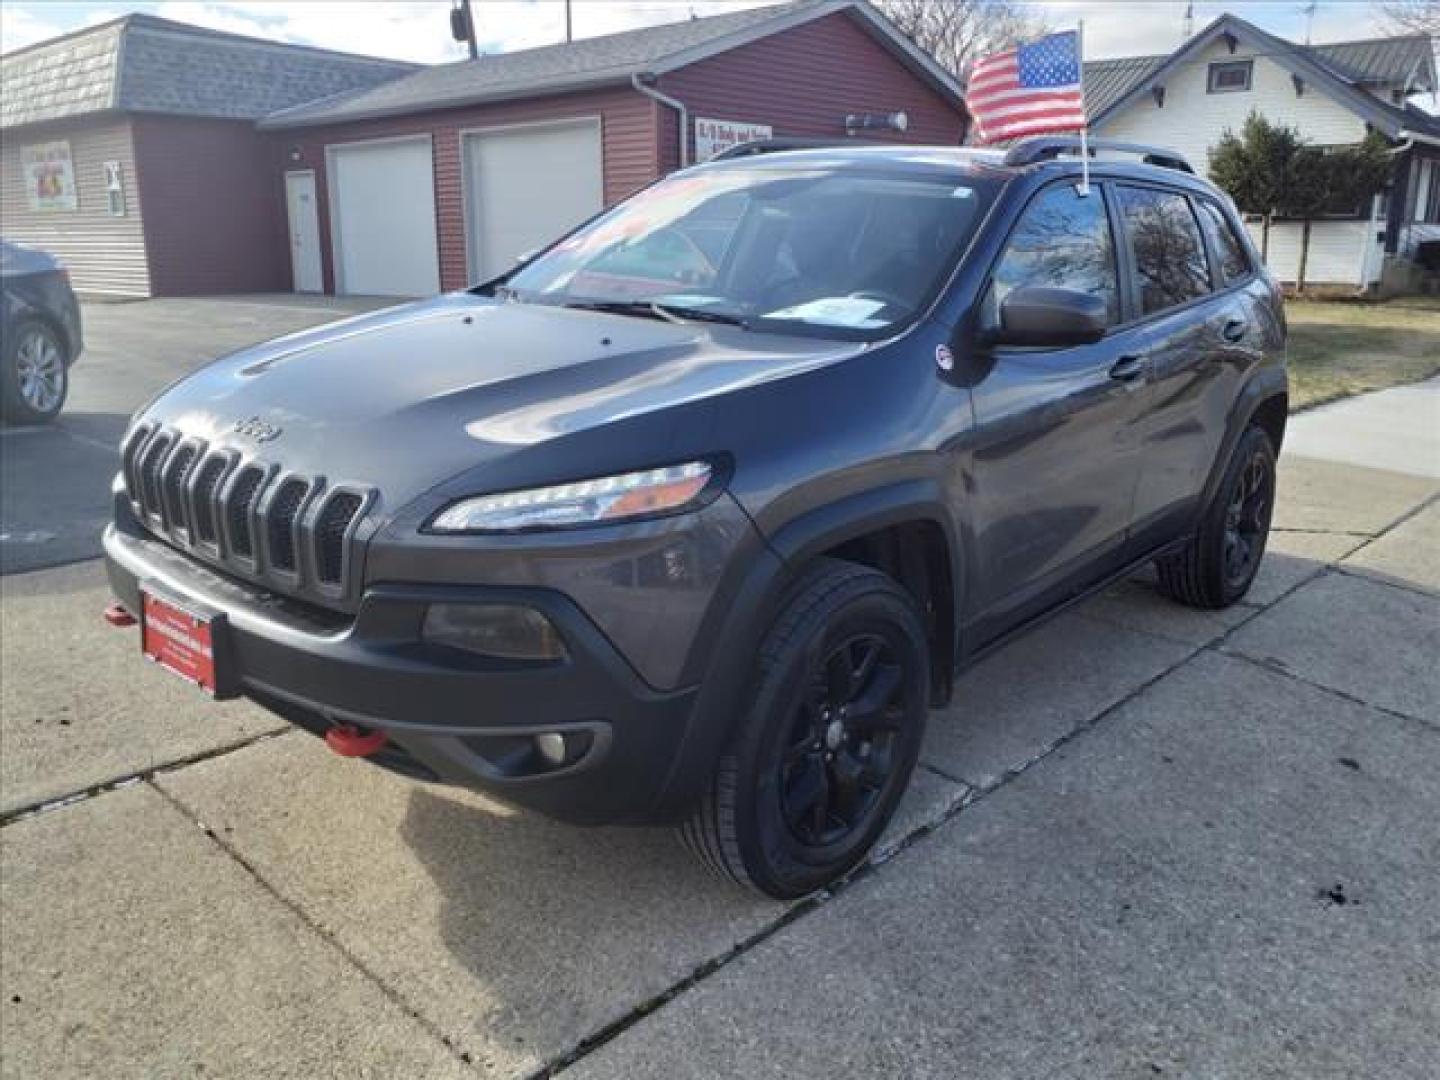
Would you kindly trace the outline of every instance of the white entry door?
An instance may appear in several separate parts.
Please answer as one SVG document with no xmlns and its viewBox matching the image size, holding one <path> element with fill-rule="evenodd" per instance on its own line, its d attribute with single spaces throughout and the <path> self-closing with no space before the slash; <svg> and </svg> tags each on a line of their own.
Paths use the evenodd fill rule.
<svg viewBox="0 0 1440 1080">
<path fill-rule="evenodd" d="M 314 171 L 286 172 L 285 180 L 291 256 L 293 289 L 297 292 L 319 293 L 323 291 L 323 282 Z"/>
<path fill-rule="evenodd" d="M 423 296 L 436 294 L 440 289 L 433 168 L 430 139 L 422 138 L 327 146 L 327 158 L 330 168 L 331 220 L 337 293 L 366 295 Z"/>
<path fill-rule="evenodd" d="M 486 280 L 508 269 L 519 255 L 552 241 L 603 208 L 602 133 L 598 119 L 586 119 L 468 132 L 464 139 L 468 264 L 472 282 Z"/>
</svg>

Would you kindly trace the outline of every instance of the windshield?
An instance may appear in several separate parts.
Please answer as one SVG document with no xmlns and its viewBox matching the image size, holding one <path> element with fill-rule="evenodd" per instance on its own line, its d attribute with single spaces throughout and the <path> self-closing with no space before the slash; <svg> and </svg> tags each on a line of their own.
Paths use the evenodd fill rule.
<svg viewBox="0 0 1440 1080">
<path fill-rule="evenodd" d="M 681 175 L 643 190 L 514 273 L 505 286 L 520 301 L 606 309 L 656 317 L 721 319 L 759 328 L 808 331 L 843 337 L 877 338 L 925 309 L 980 220 L 990 191 L 969 178 L 856 171 L 831 166 L 803 168 L 735 167 Z"/>
</svg>

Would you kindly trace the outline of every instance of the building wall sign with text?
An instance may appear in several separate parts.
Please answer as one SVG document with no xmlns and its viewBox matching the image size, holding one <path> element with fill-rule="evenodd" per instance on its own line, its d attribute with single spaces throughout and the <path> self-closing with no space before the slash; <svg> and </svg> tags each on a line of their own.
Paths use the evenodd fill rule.
<svg viewBox="0 0 1440 1080">
<path fill-rule="evenodd" d="M 21 149 L 22 167 L 29 208 L 33 210 L 54 210 L 75 211 L 78 205 L 75 177 L 69 141 L 56 141 L 48 143 L 25 146 Z"/>
<path fill-rule="evenodd" d="M 703 162 L 732 147 L 747 142 L 766 139 L 773 137 L 773 128 L 768 125 L 696 117 L 694 122 L 696 159 Z"/>
</svg>

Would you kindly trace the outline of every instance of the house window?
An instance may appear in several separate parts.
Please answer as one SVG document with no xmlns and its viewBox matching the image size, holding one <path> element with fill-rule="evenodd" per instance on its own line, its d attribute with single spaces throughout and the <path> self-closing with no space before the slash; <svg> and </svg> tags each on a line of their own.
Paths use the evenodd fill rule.
<svg viewBox="0 0 1440 1080">
<path fill-rule="evenodd" d="M 122 165 L 120 161 L 106 161 L 103 165 L 108 213 L 112 216 L 124 216 L 126 212 Z"/>
<path fill-rule="evenodd" d="M 1422 184 L 1423 211 L 1417 215 L 1422 222 L 1428 224 L 1440 224 L 1440 161 L 1427 161 L 1428 178 Z"/>
<path fill-rule="evenodd" d="M 1208 66 L 1208 93 L 1242 92 L 1250 90 L 1251 84 L 1253 61 L 1248 60 L 1213 63 Z"/>
</svg>

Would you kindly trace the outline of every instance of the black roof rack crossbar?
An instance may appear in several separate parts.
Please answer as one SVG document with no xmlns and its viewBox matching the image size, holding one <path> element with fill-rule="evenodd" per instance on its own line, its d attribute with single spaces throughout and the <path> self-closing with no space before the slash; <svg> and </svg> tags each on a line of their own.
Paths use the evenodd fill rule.
<svg viewBox="0 0 1440 1080">
<path fill-rule="evenodd" d="M 872 141 L 851 138 L 842 140 L 821 138 L 781 137 L 744 142 L 727 148 L 711 157 L 710 162 L 788 151 L 818 149 L 834 149 L 853 146 L 877 145 Z"/>
<path fill-rule="evenodd" d="M 1052 136 L 1026 139 L 1009 148 L 1003 162 L 1009 166 L 1022 166 L 1055 159 L 1066 154 L 1079 155 L 1082 141 L 1076 136 Z M 1161 147 L 1099 139 L 1090 139 L 1087 146 L 1093 158 L 1097 151 L 1117 152 L 1138 155 L 1145 163 L 1194 174 L 1195 170 L 1183 155 Z"/>
</svg>

